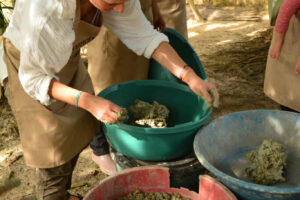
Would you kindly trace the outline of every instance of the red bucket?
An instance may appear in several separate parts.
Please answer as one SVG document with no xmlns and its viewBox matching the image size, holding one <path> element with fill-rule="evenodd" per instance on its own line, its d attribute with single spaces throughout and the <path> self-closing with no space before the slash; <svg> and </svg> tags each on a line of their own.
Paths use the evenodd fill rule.
<svg viewBox="0 0 300 200">
<path fill-rule="evenodd" d="M 207 175 L 200 176 L 199 181 L 199 193 L 194 192 L 189 190 L 185 188 L 170 188 L 169 173 L 168 168 L 161 167 L 155 166 L 146 166 L 144 167 L 138 167 L 124 170 L 120 172 L 101 181 L 99 185 L 93 189 L 85 196 L 84 200 L 115 200 L 130 193 L 134 192 L 137 190 L 139 190 L 146 193 L 151 192 L 158 192 L 175 193 L 179 194 L 183 197 L 188 198 L 191 200 L 215 200 L 219 199 L 226 200 L 236 200 L 236 197 L 224 186 L 211 177 Z"/>
</svg>

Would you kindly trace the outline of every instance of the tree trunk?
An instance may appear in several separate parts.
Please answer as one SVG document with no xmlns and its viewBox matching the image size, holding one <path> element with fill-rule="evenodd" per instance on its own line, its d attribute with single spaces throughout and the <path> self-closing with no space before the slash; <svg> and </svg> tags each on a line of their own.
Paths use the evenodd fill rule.
<svg viewBox="0 0 300 200">
<path fill-rule="evenodd" d="M 188 0 L 190 6 L 194 15 L 194 16 L 198 22 L 204 22 L 204 21 L 200 14 L 195 5 L 194 0 Z"/>
</svg>

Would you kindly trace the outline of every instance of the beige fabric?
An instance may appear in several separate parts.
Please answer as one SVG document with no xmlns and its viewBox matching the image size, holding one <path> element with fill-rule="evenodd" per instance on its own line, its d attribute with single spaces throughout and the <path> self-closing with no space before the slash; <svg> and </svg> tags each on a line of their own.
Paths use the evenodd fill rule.
<svg viewBox="0 0 300 200">
<path fill-rule="evenodd" d="M 290 21 L 289 27 L 285 37 L 284 44 L 282 48 L 280 57 L 278 61 L 275 60 L 268 56 L 267 65 L 265 76 L 264 89 L 265 94 L 275 101 L 280 104 L 298 111 L 300 111 L 300 92 L 299 88 L 300 84 L 300 76 L 294 72 L 296 62 L 300 52 L 300 22 L 294 15 Z M 274 43 L 274 37 L 273 37 L 270 49 L 271 49 Z"/>
<path fill-rule="evenodd" d="M 136 80 L 147 79 L 148 75 L 149 64 L 149 60 L 142 56 L 137 56 L 133 51 L 129 49 L 110 31 L 106 28 L 102 27 L 99 33 L 95 39 L 87 45 L 88 59 L 88 71 L 91 77 L 93 83 L 95 94 L 97 94 L 102 90 L 114 84 L 126 81 L 132 80 Z M 152 22 L 152 17 L 151 0 L 141 0 L 141 6 L 144 13 L 148 20 Z"/>
<path fill-rule="evenodd" d="M 184 0 L 157 0 L 158 6 L 163 17 L 167 25 L 167 27 L 173 28 L 174 29 L 180 33 L 187 39 L 188 37 L 187 33 L 186 10 L 186 1 Z"/>
<path fill-rule="evenodd" d="M 81 150 L 87 146 L 97 129 L 99 125 L 98 121 L 90 114 L 86 111 L 58 101 L 52 104 L 48 107 L 44 106 L 37 101 L 28 96 L 23 89 L 18 78 L 18 69 L 20 61 L 20 53 L 7 38 L 4 42 L 5 59 L 8 70 L 8 82 L 9 92 L 8 99 L 14 114 L 16 118 L 20 134 L 25 160 L 28 166 L 39 168 L 50 168 L 62 165 L 74 158 Z M 61 82 L 74 88 L 92 93 L 93 91 L 92 84 L 88 74 L 80 58 L 80 47 L 95 37 L 99 30 L 98 28 L 79 20 L 80 15 L 79 4 L 80 0 L 77 0 L 77 12 L 76 19 L 74 23 L 74 27 L 76 39 L 73 45 L 73 51 L 68 63 L 57 76 L 59 77 Z"/>
</svg>

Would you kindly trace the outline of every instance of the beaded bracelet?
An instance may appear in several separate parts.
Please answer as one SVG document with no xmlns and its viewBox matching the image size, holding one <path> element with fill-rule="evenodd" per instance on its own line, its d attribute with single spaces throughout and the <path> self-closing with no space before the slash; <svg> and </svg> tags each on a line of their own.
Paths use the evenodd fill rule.
<svg viewBox="0 0 300 200">
<path fill-rule="evenodd" d="M 82 93 L 82 91 L 80 91 L 77 95 L 77 96 L 75 100 L 75 107 L 79 107 L 78 106 L 79 99 Z"/>
</svg>

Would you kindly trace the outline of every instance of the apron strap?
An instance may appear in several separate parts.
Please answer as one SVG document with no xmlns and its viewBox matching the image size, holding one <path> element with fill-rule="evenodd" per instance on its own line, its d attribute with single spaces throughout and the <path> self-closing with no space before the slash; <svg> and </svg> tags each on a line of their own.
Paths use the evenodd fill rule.
<svg viewBox="0 0 300 200">
<path fill-rule="evenodd" d="M 97 24 L 99 17 L 101 13 L 99 9 L 98 8 L 95 14 L 91 23 L 93 25 L 97 26 Z"/>
</svg>

